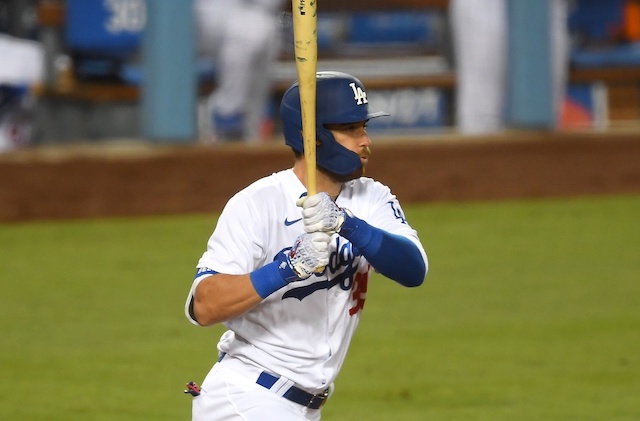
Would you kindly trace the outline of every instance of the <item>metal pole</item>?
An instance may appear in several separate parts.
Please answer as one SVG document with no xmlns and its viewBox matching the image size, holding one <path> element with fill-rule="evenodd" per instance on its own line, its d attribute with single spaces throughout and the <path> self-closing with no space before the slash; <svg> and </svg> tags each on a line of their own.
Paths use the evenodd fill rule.
<svg viewBox="0 0 640 421">
<path fill-rule="evenodd" d="M 552 85 L 552 53 L 551 46 L 550 23 L 551 12 L 550 7 L 550 0 L 508 0 L 508 35 L 508 115 L 509 125 L 513 127 L 545 129 L 550 129 L 554 127 L 555 121 Z"/>
<path fill-rule="evenodd" d="M 197 90 L 196 68 L 192 0 L 148 0 L 147 5 L 147 21 L 143 38 L 143 67 L 142 100 L 143 135 L 147 138 L 163 143 L 185 143 L 195 141 L 197 136 L 196 112 Z"/>
</svg>

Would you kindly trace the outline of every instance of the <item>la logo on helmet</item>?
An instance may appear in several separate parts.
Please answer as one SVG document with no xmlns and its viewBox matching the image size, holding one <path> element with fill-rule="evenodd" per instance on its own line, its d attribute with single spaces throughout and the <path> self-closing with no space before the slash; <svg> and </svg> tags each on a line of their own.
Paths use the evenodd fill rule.
<svg viewBox="0 0 640 421">
<path fill-rule="evenodd" d="M 368 103 L 366 92 L 354 82 L 353 82 L 348 85 L 352 88 L 354 94 L 354 98 L 356 101 L 357 105 L 360 105 Z"/>
</svg>

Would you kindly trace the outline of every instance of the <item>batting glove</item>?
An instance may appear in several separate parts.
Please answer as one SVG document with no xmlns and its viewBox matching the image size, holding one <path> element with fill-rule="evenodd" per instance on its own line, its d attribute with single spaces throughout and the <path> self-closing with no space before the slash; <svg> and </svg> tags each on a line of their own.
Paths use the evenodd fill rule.
<svg viewBox="0 0 640 421">
<path fill-rule="evenodd" d="M 318 232 L 316 233 L 304 233 L 298 237 L 290 251 L 278 254 L 274 261 L 250 273 L 250 279 L 257 293 L 264 298 L 292 282 L 308 279 L 313 273 L 322 273 L 329 261 L 329 243 L 332 237 L 326 233 Z"/>
<path fill-rule="evenodd" d="M 321 232 L 305 233 L 297 238 L 290 252 L 287 256 L 287 262 L 291 268 L 301 280 L 308 278 L 313 274 L 323 272 L 329 261 L 329 243 L 331 239 L 329 234 Z"/>
<path fill-rule="evenodd" d="M 302 208 L 302 212 L 304 229 L 307 233 L 316 232 L 324 232 L 332 234 L 339 232 L 345 220 L 345 211 L 336 204 L 326 192 L 322 192 L 311 196 L 304 196 L 295 203 Z"/>
</svg>

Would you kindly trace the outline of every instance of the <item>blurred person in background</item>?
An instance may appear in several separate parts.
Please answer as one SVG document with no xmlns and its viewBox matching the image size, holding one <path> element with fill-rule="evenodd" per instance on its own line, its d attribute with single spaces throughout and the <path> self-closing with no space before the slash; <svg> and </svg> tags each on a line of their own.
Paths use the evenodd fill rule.
<svg viewBox="0 0 640 421">
<path fill-rule="evenodd" d="M 27 0 L 16 2 L 0 0 L 0 153 L 27 146 L 33 142 L 36 129 L 34 113 L 36 100 L 33 90 L 39 87 L 44 81 L 44 48 L 41 43 L 36 40 L 37 30 L 37 25 L 35 17 L 35 0 Z"/>
<path fill-rule="evenodd" d="M 505 111 L 507 94 L 508 0 L 450 0 L 449 15 L 452 31 L 454 56 L 457 76 L 456 99 L 456 127 L 462 134 L 477 134 L 500 132 L 505 126 Z M 565 93 L 569 62 L 568 5 L 566 0 L 550 0 L 550 22 L 552 58 L 552 81 L 557 119 L 560 120 L 561 106 Z"/>
<path fill-rule="evenodd" d="M 262 131 L 267 107 L 271 93 L 270 66 L 277 58 L 280 51 L 280 35 L 279 12 L 285 4 L 284 0 L 194 0 L 198 52 L 200 57 L 213 58 L 215 70 L 215 90 L 209 95 L 208 106 L 213 142 L 236 140 L 248 142 L 256 142 L 267 138 L 269 134 Z"/>
</svg>

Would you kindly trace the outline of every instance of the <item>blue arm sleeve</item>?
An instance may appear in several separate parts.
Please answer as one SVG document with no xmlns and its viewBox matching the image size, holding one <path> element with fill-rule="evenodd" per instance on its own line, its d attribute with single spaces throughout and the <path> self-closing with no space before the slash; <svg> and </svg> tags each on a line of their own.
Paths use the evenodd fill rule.
<svg viewBox="0 0 640 421">
<path fill-rule="evenodd" d="M 340 235 L 348 239 L 367 259 L 378 272 L 404 286 L 413 287 L 421 285 L 426 275 L 426 264 L 417 246 L 408 239 L 402 236 L 393 234 L 372 226 L 366 222 L 356 217 L 347 214 L 345 221 L 340 231 Z"/>
</svg>

